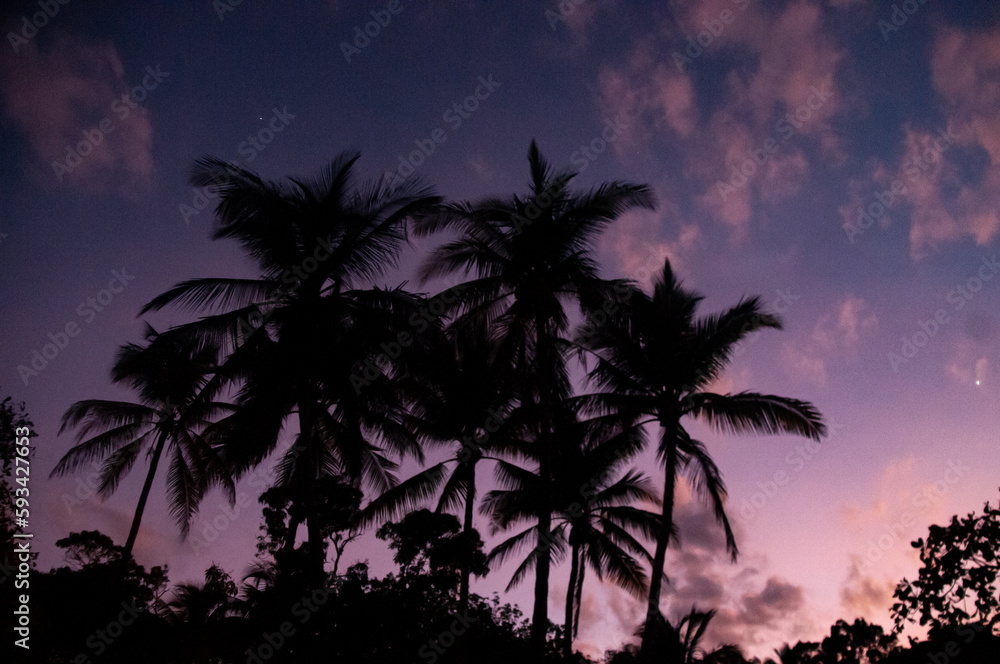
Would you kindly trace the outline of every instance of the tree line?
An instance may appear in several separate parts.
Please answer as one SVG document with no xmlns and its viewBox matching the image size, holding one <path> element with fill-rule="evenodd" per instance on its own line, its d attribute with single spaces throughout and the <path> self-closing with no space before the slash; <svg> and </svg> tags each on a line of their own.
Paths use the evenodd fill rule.
<svg viewBox="0 0 1000 664">
<path fill-rule="evenodd" d="M 326 631 L 295 629 L 270 639 L 271 657 L 310 662 L 306 653 L 337 652 L 328 636 L 353 634 L 369 641 L 344 661 L 413 661 L 413 652 L 384 651 L 386 643 L 424 643 L 435 661 L 508 661 L 499 657 L 572 662 L 587 569 L 648 604 L 637 647 L 609 654 L 609 661 L 709 661 L 697 645 L 713 614 L 694 610 L 674 624 L 661 613 L 667 547 L 680 544 L 673 516 L 677 479 L 687 476 L 718 522 L 733 560 L 739 552 L 729 521 L 724 480 L 706 445 L 689 434 L 684 423 L 697 418 L 728 434 L 796 434 L 818 441 L 827 433 L 821 414 L 810 402 L 749 391 L 723 394 L 712 391 L 740 343 L 759 330 L 781 328 L 781 320 L 752 296 L 717 314 L 700 314 L 701 295 L 685 287 L 666 259 L 649 292 L 627 279 L 605 279 L 595 255 L 597 238 L 625 213 L 656 206 L 649 186 L 614 180 L 577 193 L 570 188 L 575 172 L 554 169 L 531 142 L 528 193 L 447 202 L 417 180 L 356 180 L 357 153 L 337 156 L 316 178 L 273 181 L 211 157 L 196 161 L 189 181 L 218 196 L 212 239 L 237 241 L 257 270 L 256 278 L 205 277 L 181 282 L 143 306 L 140 316 L 168 308 L 191 313 L 190 321 L 159 332 L 147 324 L 144 341 L 120 347 L 110 377 L 135 391 L 134 401 L 79 400 L 64 413 L 61 431 L 75 430 L 76 442 L 51 473 L 62 476 L 96 460 L 102 464 L 98 494 L 110 496 L 143 454 L 149 463 L 128 536 L 122 548 L 92 532 L 71 534 L 103 552 L 73 572 L 116 569 L 120 582 L 145 588 L 146 606 L 163 629 L 218 620 L 242 649 L 177 655 L 173 661 L 247 661 L 267 658 L 247 644 L 245 631 L 317 592 L 327 601 L 304 615 Z M 260 497 L 264 513 L 257 565 L 240 589 L 217 567 L 206 572 L 205 586 L 175 588 L 173 603 L 163 600 L 164 572 L 149 578 L 131 556 L 151 488 L 162 461 L 171 511 L 183 536 L 208 491 L 219 488 L 232 504 L 238 479 L 271 463 L 275 480 Z M 531 579 L 535 587 L 531 619 L 522 621 L 517 610 L 470 594 L 470 579 L 509 559 L 519 561 L 507 589 Z M 339 573 L 345 545 L 371 526 L 395 549 L 399 574 L 373 581 L 362 563 Z M 433 294 L 377 284 L 400 258 L 411 237 L 443 237 L 416 270 L 419 287 L 446 281 L 452 284 Z M 561 626 L 552 625 L 548 615 L 550 569 L 568 557 L 571 571 Z M 409 607 L 410 641 L 385 640 L 375 625 Z M 473 522 L 477 506 L 493 533 L 511 533 L 488 553 Z M 636 456 L 653 445 L 660 469 L 656 479 L 629 466 Z M 400 479 L 398 466 L 409 457 L 422 463 L 420 473 Z M 483 466 L 491 467 L 496 488 L 479 497 Z M 370 615 L 373 625 L 355 622 L 372 600 L 386 613 Z M 487 632 L 512 648 L 483 649 Z M 428 466 L 424 454 L 434 451 L 446 459 Z M 584 388 L 574 385 L 577 372 L 587 376 Z"/>
</svg>

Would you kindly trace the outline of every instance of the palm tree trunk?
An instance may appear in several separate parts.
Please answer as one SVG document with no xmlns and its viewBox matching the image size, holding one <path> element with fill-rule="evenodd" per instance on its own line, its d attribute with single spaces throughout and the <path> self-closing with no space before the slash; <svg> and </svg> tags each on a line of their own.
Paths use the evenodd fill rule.
<svg viewBox="0 0 1000 664">
<path fill-rule="evenodd" d="M 572 648 L 575 620 L 574 621 L 577 592 L 577 579 L 580 561 L 579 562 L 580 554 L 578 543 L 572 546 L 572 557 L 570 574 L 566 596 L 563 643 L 563 657 L 568 662 L 572 655 Z"/>
<path fill-rule="evenodd" d="M 463 560 L 461 575 L 459 609 L 464 614 L 468 607 L 470 584 L 470 569 L 471 539 L 473 528 L 473 518 L 475 494 L 475 466 L 470 464 L 468 474 L 464 512 L 463 533 L 467 541 L 466 543 L 469 548 Z"/>
<path fill-rule="evenodd" d="M 462 561 L 459 604 L 459 617 L 468 620 L 468 613 L 470 586 L 470 572 L 472 548 L 473 513 L 475 494 L 475 464 L 469 464 L 464 511 L 464 521 L 463 530 L 466 548 Z M 457 647 L 456 652 L 458 664 L 464 664 L 467 660 L 467 633 L 463 632 L 457 639 Z"/>
<path fill-rule="evenodd" d="M 573 623 L 573 638 L 575 639 L 578 635 L 580 620 L 580 614 L 582 602 L 582 590 L 584 582 L 586 569 L 585 560 L 585 551 L 581 548 L 577 581 L 577 585 L 574 598 L 575 608 Z"/>
<path fill-rule="evenodd" d="M 132 553 L 146 504 L 161 455 L 165 446 L 167 434 L 164 430 L 158 437 L 144 484 L 139 499 L 128 536 L 122 554 L 122 562 L 127 567 L 132 558 Z"/>
<path fill-rule="evenodd" d="M 545 329 L 545 321 L 536 318 L 536 347 L 537 387 L 539 391 L 538 411 L 539 427 L 539 470 L 542 486 L 538 509 L 538 538 L 533 613 L 529 641 L 532 650 L 540 660 L 544 651 L 548 624 L 548 591 L 551 562 L 551 523 L 552 501 L 551 490 L 552 458 L 550 393 L 549 377 L 554 374 L 548 336 Z"/>
<path fill-rule="evenodd" d="M 656 649 L 653 645 L 659 633 L 658 624 L 662 618 L 659 608 L 666 551 L 672 529 L 672 518 L 677 468 L 677 451 L 673 439 L 667 442 L 667 451 L 665 467 L 665 479 L 662 512 L 660 526 L 657 538 L 657 544 L 651 570 L 649 599 L 641 644 L 639 661 L 644 664 L 650 662 Z M 675 428 L 665 428 L 662 435 L 674 437 Z"/>
<path fill-rule="evenodd" d="M 304 515 L 307 527 L 309 568 L 308 573 L 318 584 L 324 575 L 325 555 L 325 541 L 319 524 L 317 486 L 319 459 L 319 454 L 316 430 L 315 404 L 306 397 L 299 402 L 300 439 L 304 442 L 306 459 L 304 467 L 304 475 L 301 479 L 304 483 L 303 488 L 305 508 Z"/>
</svg>

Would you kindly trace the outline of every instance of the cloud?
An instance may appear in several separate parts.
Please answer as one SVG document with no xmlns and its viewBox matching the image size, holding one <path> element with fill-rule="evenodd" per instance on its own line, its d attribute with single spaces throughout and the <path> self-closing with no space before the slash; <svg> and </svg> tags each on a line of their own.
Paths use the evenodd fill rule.
<svg viewBox="0 0 1000 664">
<path fill-rule="evenodd" d="M 653 214 L 643 211 L 633 211 L 622 216 L 615 224 L 615 233 L 606 233 L 602 239 L 602 248 L 613 255 L 621 267 L 621 274 L 648 289 L 658 274 L 662 273 L 665 258 L 669 258 L 673 269 L 683 274 L 689 271 L 690 262 L 703 237 L 697 224 L 681 222 L 670 226 L 679 226 L 674 239 L 660 239 L 668 219 L 677 219 L 680 211 L 669 201 L 661 201 L 658 211 Z"/>
<path fill-rule="evenodd" d="M 826 350 L 841 349 L 855 349 L 861 340 L 877 329 L 879 321 L 862 297 L 848 294 L 836 303 L 833 311 L 820 316 L 813 330 L 812 339 L 820 349 Z"/>
<path fill-rule="evenodd" d="M 990 376 L 990 363 L 988 358 L 979 354 L 970 341 L 963 339 L 956 346 L 945 366 L 945 371 L 954 384 L 967 387 L 985 384 Z"/>
<path fill-rule="evenodd" d="M 909 214 L 909 238 L 911 258 L 919 261 L 944 244 L 970 240 L 981 246 L 987 245 L 1000 234 L 1000 119 L 996 111 L 1000 104 L 1000 51 L 996 47 L 1000 34 L 1000 27 L 985 31 L 939 26 L 935 30 L 930 59 L 931 82 L 944 118 L 940 126 L 930 128 L 905 124 L 901 129 L 901 152 L 898 165 L 888 168 L 876 161 L 868 185 L 852 182 L 851 201 L 840 209 L 845 223 L 857 225 L 861 207 L 875 206 L 875 194 L 882 190 L 884 198 L 894 183 L 904 191 L 892 197 L 885 216 L 877 215 L 883 227 L 889 224 L 890 216 L 897 211 Z"/>
<path fill-rule="evenodd" d="M 786 342 L 783 348 L 782 356 L 785 366 L 795 373 L 818 385 L 824 385 L 827 379 L 826 364 L 824 360 L 801 350 L 794 342 Z"/>
<path fill-rule="evenodd" d="M 862 617 L 871 622 L 879 622 L 885 619 L 891 606 L 896 583 L 887 575 L 881 578 L 864 574 L 860 568 L 862 562 L 859 556 L 852 555 L 850 568 L 846 579 L 841 586 L 840 593 L 841 605 L 850 619 Z"/>
<path fill-rule="evenodd" d="M 675 21 L 663 21 L 649 34 L 636 40 L 624 63 L 602 68 L 597 78 L 602 110 L 610 116 L 620 113 L 635 119 L 614 147 L 620 160 L 651 159 L 654 153 L 679 165 L 685 189 L 700 192 L 691 196 L 697 207 L 728 228 L 737 244 L 745 239 L 757 204 L 774 205 L 802 191 L 812 171 L 802 137 L 809 138 L 825 160 L 840 164 L 845 157 L 831 120 L 846 106 L 836 85 L 836 73 L 846 55 L 823 25 L 823 9 L 814 3 L 792 2 L 776 13 L 762 11 L 757 4 L 717 0 L 679 4 Z M 731 65 L 718 89 L 695 86 L 697 68 L 719 64 L 713 57 L 725 48 L 739 52 L 739 65 Z"/>
<path fill-rule="evenodd" d="M 749 624 L 759 626 L 777 627 L 781 620 L 793 614 L 804 606 L 804 594 L 801 587 L 791 584 L 777 577 L 773 576 L 768 578 L 765 587 L 759 593 L 747 595 L 743 598 L 746 620 Z"/>
<path fill-rule="evenodd" d="M 923 257 L 939 243 L 971 238 L 979 245 L 986 245 L 1000 233 L 1000 218 L 997 211 L 1000 206 L 1000 116 L 995 112 L 1000 105 L 1000 51 L 996 47 L 1000 34 L 1000 27 L 989 31 L 976 31 L 940 26 L 936 31 L 931 57 L 931 76 L 933 88 L 940 98 L 946 115 L 947 131 L 957 144 L 971 150 L 983 150 L 988 156 L 988 163 L 977 176 L 961 178 L 956 168 L 945 159 L 935 159 L 925 168 L 920 157 L 933 157 L 936 133 L 906 128 L 900 178 L 908 187 L 907 198 L 914 208 L 910 233 L 911 256 L 916 260 Z M 906 177 L 916 162 L 925 175 L 917 179 Z"/>
<path fill-rule="evenodd" d="M 557 32 L 564 26 L 569 31 L 573 45 L 573 51 L 583 50 L 589 44 L 590 28 L 594 24 L 597 11 L 596 2 L 571 1 L 559 2 L 557 8 L 548 8 L 545 12 L 545 18 L 553 32 Z"/>
<path fill-rule="evenodd" d="M 854 359 L 861 341 L 872 334 L 878 327 L 878 319 L 863 298 L 848 293 L 837 301 L 825 312 L 819 316 L 810 336 L 801 340 L 785 342 L 782 355 L 785 365 L 793 372 L 818 385 L 825 385 L 828 375 L 827 368 L 829 361 L 843 357 Z"/>
<path fill-rule="evenodd" d="M 24 133 L 36 159 L 31 167 L 40 180 L 93 191 L 116 189 L 125 195 L 149 189 L 153 178 L 152 127 L 148 112 L 140 105 L 126 104 L 122 97 L 130 93 L 125 68 L 117 51 L 111 43 L 87 41 L 81 38 L 61 35 L 45 53 L 39 51 L 36 39 L 24 46 L 16 58 L 0 58 L 0 97 L 5 115 Z M 52 165 L 57 162 L 69 167 L 69 172 L 60 171 Z M 80 153 L 79 163 L 68 156 L 71 150 Z"/>
<path fill-rule="evenodd" d="M 793 196 L 801 190 L 807 179 L 810 171 L 809 163 L 804 153 L 800 149 L 791 148 L 787 154 L 779 154 L 767 162 L 763 168 L 763 173 L 761 177 L 760 192 L 762 200 L 768 203 L 776 203 Z"/>
<path fill-rule="evenodd" d="M 493 182 L 498 176 L 497 172 L 490 164 L 487 158 L 482 153 L 478 153 L 473 156 L 466 159 L 466 164 L 481 182 Z"/>
</svg>

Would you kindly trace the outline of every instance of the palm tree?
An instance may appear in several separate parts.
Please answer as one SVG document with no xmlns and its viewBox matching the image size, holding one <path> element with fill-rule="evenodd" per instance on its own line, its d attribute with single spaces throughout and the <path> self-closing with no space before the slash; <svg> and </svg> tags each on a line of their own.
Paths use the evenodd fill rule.
<svg viewBox="0 0 1000 664">
<path fill-rule="evenodd" d="M 452 326 L 440 337 L 432 352 L 421 358 L 408 387 L 410 394 L 407 422 L 426 443 L 454 445 L 454 454 L 390 489 L 369 504 L 361 517 L 362 525 L 394 519 L 414 509 L 428 498 L 438 494 L 437 512 L 463 510 L 463 538 L 473 548 L 478 537 L 473 520 L 476 495 L 476 474 L 478 462 L 498 459 L 490 455 L 509 434 L 516 421 L 511 418 L 514 403 L 509 380 L 496 360 L 496 340 L 484 326 L 462 327 Z M 458 610 L 460 616 L 468 610 L 470 578 L 469 560 L 462 564 Z"/>
<path fill-rule="evenodd" d="M 84 400 L 73 404 L 63 416 L 60 431 L 77 426 L 76 445 L 65 454 L 52 471 L 51 476 L 62 476 L 73 472 L 82 464 L 97 459 L 103 459 L 98 493 L 103 499 L 113 494 L 145 449 L 149 456 L 149 466 L 122 555 L 125 565 L 129 563 L 158 465 L 165 451 L 170 457 L 167 485 L 171 511 L 184 535 L 188 532 L 190 521 L 206 491 L 215 484 L 224 488 L 231 504 L 235 504 L 235 488 L 222 460 L 203 435 L 217 417 L 233 412 L 232 405 L 211 401 L 216 392 L 206 387 L 216 369 L 218 350 L 214 345 L 157 333 L 152 327 L 146 326 L 146 345 L 128 344 L 120 348 L 111 373 L 114 382 L 128 384 L 139 393 L 139 402 Z"/>
<path fill-rule="evenodd" d="M 615 480 L 621 465 L 641 448 L 642 430 L 624 423 L 615 415 L 558 425 L 555 434 L 570 441 L 559 449 L 553 491 L 555 509 L 552 536 L 559 559 L 568 547 L 572 559 L 565 606 L 565 618 L 562 647 L 564 658 L 572 657 L 572 643 L 578 631 L 582 589 L 588 564 L 601 582 L 606 574 L 614 583 L 637 597 L 645 595 L 648 583 L 636 556 L 650 561 L 651 557 L 636 535 L 653 540 L 660 520 L 658 514 L 634 507 L 635 502 L 660 503 L 647 478 L 631 469 Z M 539 474 L 502 460 L 497 467 L 497 479 L 502 488 L 487 495 L 483 508 L 493 518 L 494 532 L 537 519 L 536 506 L 543 485 Z M 489 557 L 502 562 L 521 550 L 537 530 L 536 524 L 496 545 Z M 507 592 L 521 582 L 540 557 L 536 547 L 520 564 L 507 587 Z M 524 454 L 529 457 L 534 450 L 527 446 Z"/>
<path fill-rule="evenodd" d="M 706 390 L 729 363 L 735 346 L 750 333 L 765 328 L 782 328 L 779 318 L 762 310 L 759 298 L 749 298 L 720 314 L 696 318 L 696 312 L 701 296 L 682 287 L 667 260 L 650 296 L 636 289 L 627 300 L 621 320 L 613 320 L 594 332 L 588 344 L 599 355 L 590 377 L 601 391 L 583 399 L 593 410 L 626 413 L 659 423 L 661 432 L 657 453 L 665 469 L 662 515 L 653 563 L 648 606 L 641 652 L 643 661 L 650 661 L 651 640 L 657 637 L 652 625 L 663 619 L 659 609 L 666 549 L 673 532 L 674 494 L 677 474 L 685 468 L 693 473 L 695 489 L 713 504 L 715 515 L 724 528 L 728 550 L 735 560 L 738 551 L 725 509 L 725 489 L 720 472 L 703 444 L 689 436 L 681 421 L 685 416 L 700 418 L 728 433 L 792 433 L 818 439 L 826 433 L 822 417 L 812 404 L 804 401 L 752 392 L 720 395 Z"/>
<path fill-rule="evenodd" d="M 693 664 L 704 660 L 705 651 L 700 645 L 709 624 L 716 614 L 715 610 L 703 612 L 692 606 L 690 613 L 682 617 L 675 625 L 664 618 L 652 624 L 648 623 L 638 629 L 645 645 L 649 630 L 655 630 L 659 633 L 648 642 L 655 643 L 656 652 L 652 654 L 652 661 L 680 664 Z"/>
<path fill-rule="evenodd" d="M 794 647 L 785 642 L 781 648 L 773 650 L 777 656 L 777 664 L 812 664 L 820 662 L 821 658 L 821 652 L 820 644 L 812 642 L 797 642 Z M 773 661 L 769 659 L 768 662 Z"/>
<path fill-rule="evenodd" d="M 340 476 L 357 486 L 365 481 L 381 492 L 396 483 L 389 453 L 421 457 L 420 447 L 399 422 L 400 400 L 389 377 L 392 359 L 383 349 L 403 349 L 398 339 L 421 300 L 401 289 L 369 288 L 370 283 L 394 264 L 407 238 L 405 222 L 410 216 L 431 211 L 441 200 L 412 181 L 390 186 L 383 180 L 355 186 L 354 166 L 360 155 L 346 153 L 333 160 L 316 181 L 293 179 L 288 183 L 267 182 L 249 171 L 210 157 L 197 161 L 190 181 L 196 186 L 213 187 L 220 196 L 214 239 L 236 239 L 256 263 L 260 276 L 252 279 L 207 278 L 184 281 L 146 305 L 143 312 L 171 305 L 210 311 L 210 315 L 178 329 L 179 333 L 215 340 L 230 352 L 225 367 L 227 379 L 240 386 L 237 401 L 242 410 L 228 422 L 221 439 L 226 458 L 240 474 L 263 462 L 278 446 L 284 426 L 297 423 L 296 439 L 277 464 L 277 486 L 292 487 L 298 515 L 287 531 L 292 542 L 302 519 L 307 523 L 310 566 L 317 577 L 323 574 L 326 545 L 318 514 L 317 481 L 324 476 Z"/>
<path fill-rule="evenodd" d="M 174 641 L 179 650 L 182 660 L 194 664 L 214 664 L 232 656 L 241 654 L 240 644 L 253 637 L 246 620 L 240 614 L 240 602 L 238 598 L 236 585 L 225 571 L 213 564 L 205 572 L 205 584 L 182 584 L 175 587 L 174 597 L 162 613 L 167 623 L 173 630 Z"/>
<path fill-rule="evenodd" d="M 572 171 L 553 172 L 533 141 L 529 149 L 530 191 L 527 197 L 488 198 L 479 202 L 448 205 L 441 213 L 418 220 L 415 231 L 422 236 L 443 230 L 457 231 L 458 237 L 437 248 L 419 273 L 424 281 L 458 272 L 475 272 L 475 278 L 463 283 L 456 307 L 465 320 L 485 320 L 500 336 L 502 361 L 517 372 L 522 404 L 531 408 L 536 424 L 540 476 L 547 485 L 552 476 L 552 406 L 569 391 L 564 359 L 557 340 L 568 326 L 567 302 L 575 301 L 588 311 L 613 298 L 618 283 L 601 279 L 592 254 L 597 236 L 622 213 L 638 207 L 652 209 L 655 200 L 649 187 L 616 181 L 604 184 L 584 194 L 571 194 L 566 186 L 576 174 Z M 534 603 L 530 640 L 536 653 L 542 652 L 548 623 L 548 587 L 550 563 L 545 543 L 549 540 L 553 497 L 544 489 L 537 505 L 539 555 L 536 568 Z"/>
</svg>

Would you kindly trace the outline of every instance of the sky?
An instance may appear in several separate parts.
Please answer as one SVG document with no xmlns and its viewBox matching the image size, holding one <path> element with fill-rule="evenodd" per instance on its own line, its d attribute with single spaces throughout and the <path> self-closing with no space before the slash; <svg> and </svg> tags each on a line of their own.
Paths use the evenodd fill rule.
<svg viewBox="0 0 1000 664">
<path fill-rule="evenodd" d="M 1000 469 L 997 444 L 1000 161 L 1000 7 L 997 3 L 716 0 L 665 3 L 598 0 L 526 3 L 320 2 L 287 4 L 222 0 L 165 5 L 42 1 L 5 3 L 0 50 L 0 391 L 26 403 L 35 425 L 31 525 L 43 570 L 63 562 L 53 542 L 73 530 L 98 529 L 123 543 L 144 475 L 138 467 L 109 501 L 93 497 L 94 468 L 57 480 L 47 476 L 74 437 L 57 433 L 62 412 L 81 398 L 130 399 L 107 378 L 118 345 L 141 340 L 144 319 L 160 329 L 187 319 L 174 311 L 137 319 L 141 306 L 180 280 L 205 276 L 253 276 L 253 267 L 233 244 L 210 240 L 212 203 L 186 183 L 193 160 L 206 154 L 237 162 L 269 179 L 314 174 L 343 150 L 360 150 L 359 172 L 368 177 L 414 172 L 452 201 L 527 191 L 527 150 L 532 138 L 555 166 L 576 168 L 576 191 L 615 179 L 648 184 L 657 193 L 657 210 L 626 213 L 603 235 L 596 250 L 606 277 L 628 277 L 646 286 L 668 256 L 688 287 L 705 294 L 702 312 L 715 312 L 755 294 L 784 319 L 784 330 L 762 332 L 740 348 L 719 391 L 753 389 L 813 401 L 829 422 L 832 434 L 817 446 L 792 437 L 732 437 L 692 424 L 724 472 L 741 552 L 735 565 L 724 555 L 722 535 L 686 482 L 678 489 L 681 548 L 670 553 L 663 609 L 674 618 L 696 606 L 719 609 L 708 637 L 762 656 L 785 641 L 822 638 L 834 620 L 864 617 L 888 626 L 894 585 L 920 568 L 910 541 L 925 535 L 927 527 L 995 500 Z M 157 480 L 135 551 L 141 564 L 169 564 L 172 582 L 196 581 L 213 560 L 238 576 L 252 560 L 259 518 L 255 495 L 270 478 L 266 467 L 241 482 L 238 513 L 216 493 L 206 498 L 188 541 L 180 541 Z M 644 603 L 588 578 L 578 645 L 591 655 L 624 642 L 642 619 Z M 503 594 L 513 564 L 474 582 L 475 593 L 500 592 L 530 615 L 530 586 Z M 385 545 L 369 535 L 347 548 L 348 562 L 367 559 L 379 575 L 393 569 Z M 417 241 L 381 284 L 409 283 L 433 239 Z M 568 569 L 561 564 L 551 583 L 550 616 L 561 620 Z M 663 484 L 651 452 L 636 465 Z"/>
</svg>

